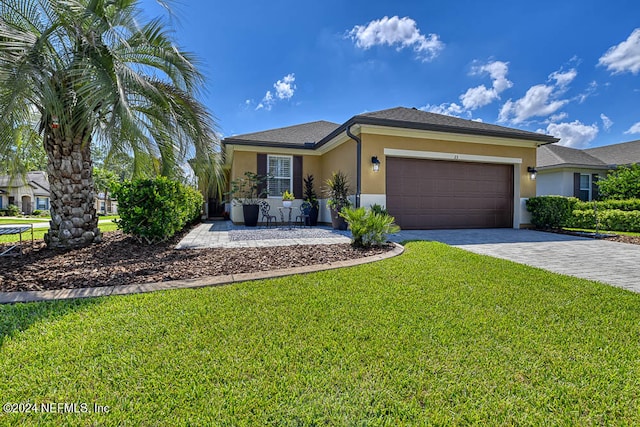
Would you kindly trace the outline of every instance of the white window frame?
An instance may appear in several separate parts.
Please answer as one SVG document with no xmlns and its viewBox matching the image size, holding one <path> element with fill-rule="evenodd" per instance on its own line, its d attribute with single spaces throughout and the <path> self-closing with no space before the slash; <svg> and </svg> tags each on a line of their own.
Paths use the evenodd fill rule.
<svg viewBox="0 0 640 427">
<path fill-rule="evenodd" d="M 267 174 L 269 178 L 267 181 L 267 198 L 281 198 L 282 195 L 272 195 L 270 189 L 270 180 L 271 178 L 275 179 L 289 179 L 289 187 L 288 191 L 293 193 L 293 156 L 287 155 L 267 155 Z M 270 162 L 271 158 L 286 159 L 289 161 L 290 165 L 289 169 L 290 171 L 290 177 L 282 176 L 278 176 L 272 175 L 270 168 Z"/>
</svg>

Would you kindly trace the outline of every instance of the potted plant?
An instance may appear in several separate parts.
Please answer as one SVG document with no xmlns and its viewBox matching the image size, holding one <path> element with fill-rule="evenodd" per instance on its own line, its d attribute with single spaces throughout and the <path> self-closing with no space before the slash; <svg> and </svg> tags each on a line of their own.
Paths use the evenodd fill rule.
<svg viewBox="0 0 640 427">
<path fill-rule="evenodd" d="M 266 193 L 265 184 L 267 177 L 251 172 L 245 172 L 244 177 L 233 180 L 230 184 L 231 189 L 228 194 L 234 204 L 241 204 L 243 209 L 244 222 L 245 226 L 255 227 L 257 225 L 259 212 L 259 198 L 263 197 Z"/>
<path fill-rule="evenodd" d="M 314 177 L 312 174 L 308 174 L 304 179 L 304 200 L 308 202 L 311 206 L 309 213 L 308 224 L 305 225 L 313 226 L 317 226 L 319 211 L 319 204 L 316 193 L 315 193 L 313 181 L 314 181 Z"/>
<path fill-rule="evenodd" d="M 284 190 L 286 191 L 282 194 L 283 207 L 289 208 L 292 206 L 292 202 L 296 199 L 295 198 L 288 190 Z"/>
<path fill-rule="evenodd" d="M 339 230 L 347 230 L 347 221 L 339 215 L 343 208 L 347 208 L 351 207 L 351 203 L 348 198 L 350 190 L 348 181 L 346 175 L 340 171 L 333 173 L 332 177 L 326 181 L 327 187 L 328 187 L 326 191 L 328 198 L 327 203 L 331 212 L 332 228 Z"/>
</svg>

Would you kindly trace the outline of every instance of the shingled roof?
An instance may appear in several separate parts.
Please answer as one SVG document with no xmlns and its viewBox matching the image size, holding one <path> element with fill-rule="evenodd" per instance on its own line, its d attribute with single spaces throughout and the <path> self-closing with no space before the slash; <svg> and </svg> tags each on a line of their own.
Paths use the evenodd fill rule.
<svg viewBox="0 0 640 427">
<path fill-rule="evenodd" d="M 635 163 L 640 163 L 640 140 L 637 140 L 628 142 L 604 146 L 584 150 L 585 152 L 599 159 L 608 164 L 615 165 L 625 165 Z"/>
<path fill-rule="evenodd" d="M 422 111 L 414 108 L 397 107 L 390 109 L 356 115 L 341 125 L 325 121 L 320 121 L 230 137 L 223 140 L 223 144 L 255 145 L 302 148 L 316 148 L 328 142 L 343 132 L 349 127 L 357 124 L 364 125 L 376 125 L 401 128 L 468 134 L 530 140 L 545 144 L 557 142 L 557 138 L 547 135 L 444 115 Z"/>
<path fill-rule="evenodd" d="M 306 145 L 311 147 L 340 126 L 339 124 L 326 121 L 317 121 L 308 123 L 280 128 L 259 132 L 233 136 L 224 139 L 224 143 L 229 144 L 273 145 L 275 144 L 279 146 L 288 145 L 298 148 L 303 147 Z"/>
<path fill-rule="evenodd" d="M 545 145 L 538 148 L 537 153 L 537 168 L 542 169 L 556 166 L 571 167 L 586 167 L 600 169 L 608 169 L 609 165 L 603 161 L 581 150 L 563 146 L 555 145 Z"/>
</svg>

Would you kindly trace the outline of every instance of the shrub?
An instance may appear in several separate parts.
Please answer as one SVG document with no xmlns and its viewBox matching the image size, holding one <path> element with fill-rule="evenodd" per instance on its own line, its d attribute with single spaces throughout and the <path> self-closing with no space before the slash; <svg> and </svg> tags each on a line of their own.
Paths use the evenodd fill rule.
<svg viewBox="0 0 640 427">
<path fill-rule="evenodd" d="M 640 210 L 640 199 L 637 198 L 633 199 L 626 199 L 622 200 L 618 199 L 612 199 L 601 201 L 595 202 L 598 210 L 608 210 L 612 209 L 626 211 L 633 211 Z M 589 202 L 579 201 L 575 203 L 574 209 L 579 210 L 594 210 L 594 202 Z"/>
<path fill-rule="evenodd" d="M 345 208 L 339 213 L 347 222 L 352 234 L 352 245 L 355 247 L 368 247 L 372 245 L 381 245 L 385 243 L 387 234 L 397 233 L 401 228 L 394 224 L 395 218 L 386 214 L 377 213 L 363 208 Z"/>
<path fill-rule="evenodd" d="M 377 204 L 373 204 L 370 208 L 371 212 L 384 215 L 388 215 L 388 211 L 387 210 L 384 206 Z"/>
<path fill-rule="evenodd" d="M 529 198 L 526 203 L 527 210 L 531 213 L 531 223 L 538 228 L 559 228 L 567 224 L 571 217 L 574 206 L 578 199 L 572 197 L 554 196 L 540 196 Z"/>
<path fill-rule="evenodd" d="M 609 210 L 598 210 L 597 215 L 600 229 L 615 231 L 640 232 L 640 211 L 627 211 L 611 209 Z M 596 222 L 593 210 L 574 210 L 571 219 L 566 226 L 577 228 L 581 228 L 592 229 L 596 228 Z"/>
<path fill-rule="evenodd" d="M 19 207 L 13 204 L 9 204 L 6 209 L 7 215 L 10 216 L 16 216 L 20 215 L 20 211 Z"/>
<path fill-rule="evenodd" d="M 197 190 L 166 178 L 161 177 L 154 179 L 142 179 L 116 184 L 113 192 L 117 199 L 120 220 L 114 220 L 122 231 L 135 237 L 140 241 L 150 244 L 166 240 L 185 227 L 188 223 L 195 222 L 200 215 L 203 202 L 203 197 Z"/>
<path fill-rule="evenodd" d="M 611 172 L 604 178 L 598 181 L 598 187 L 600 194 L 612 199 L 623 199 L 640 198 L 640 164 L 634 164 L 630 166 L 620 166 Z"/>
<path fill-rule="evenodd" d="M 34 216 L 40 216 L 42 212 L 42 211 L 37 209 L 33 211 L 32 214 Z"/>
</svg>

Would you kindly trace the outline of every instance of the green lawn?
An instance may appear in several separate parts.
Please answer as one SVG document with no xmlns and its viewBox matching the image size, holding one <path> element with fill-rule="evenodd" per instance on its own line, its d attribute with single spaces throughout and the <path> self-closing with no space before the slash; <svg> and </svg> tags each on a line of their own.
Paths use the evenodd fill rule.
<svg viewBox="0 0 640 427">
<path fill-rule="evenodd" d="M 0 235 L 0 244 L 4 243 L 19 242 L 19 235 Z M 98 226 L 102 232 L 113 231 L 117 229 L 117 225 L 114 223 L 100 223 Z M 43 239 L 45 233 L 49 230 L 48 226 L 43 228 L 34 228 L 33 234 L 35 239 Z M 22 236 L 23 240 L 30 241 L 31 237 L 31 232 L 27 230 Z"/>
<path fill-rule="evenodd" d="M 0 414 L 0 424 L 33 425 L 171 425 L 272 426 L 333 425 L 371 426 L 384 425 L 640 425 L 640 295 L 612 287 L 478 255 L 433 242 L 411 242 L 403 256 L 359 267 L 225 286 L 86 300 L 0 306 L 0 394 L 4 402 L 75 402 L 110 406 L 109 414 Z"/>
<path fill-rule="evenodd" d="M 18 219 L 14 219 L 4 218 L 0 217 L 0 224 L 20 224 L 41 223 L 45 223 L 50 221 L 50 218 L 32 218 Z"/>
</svg>

